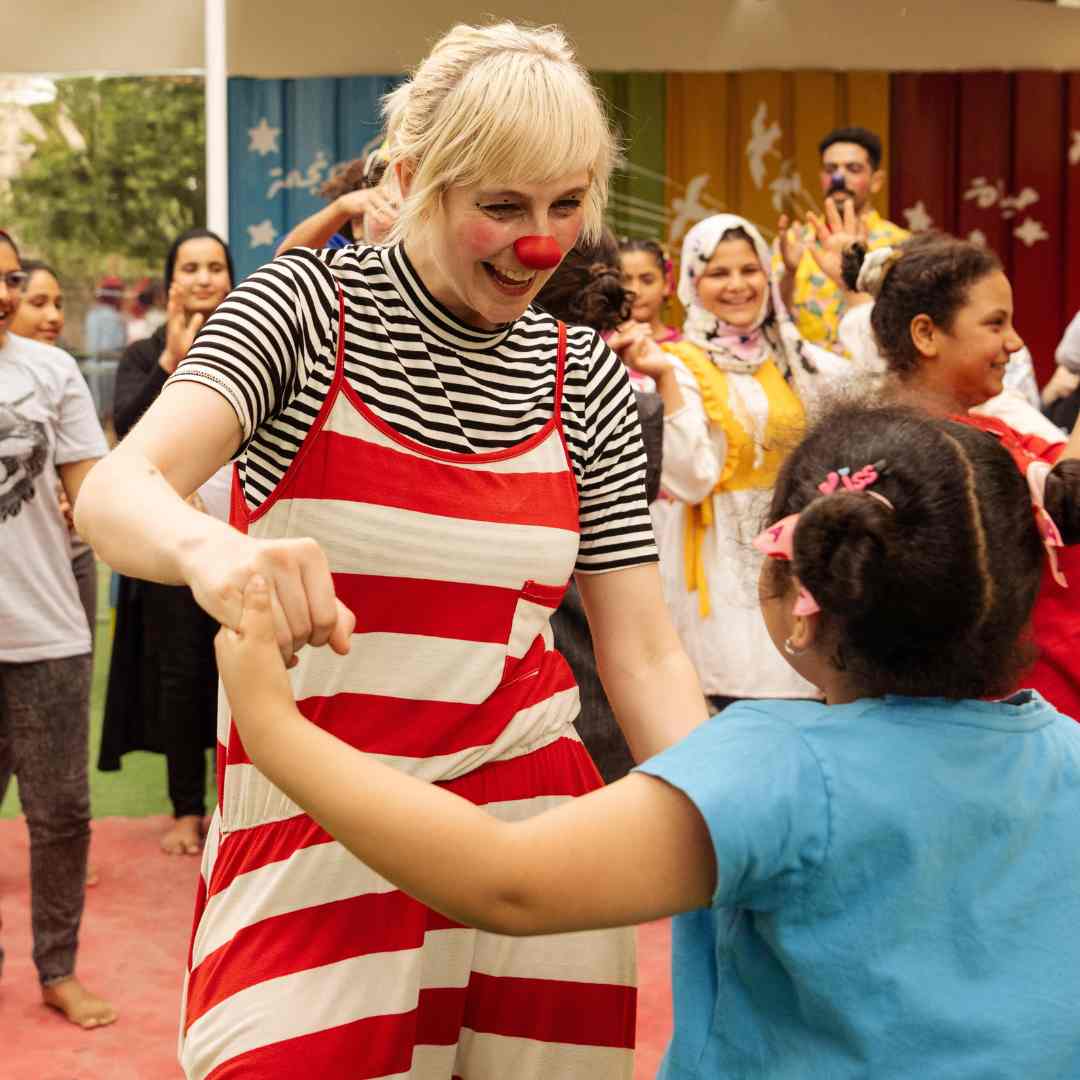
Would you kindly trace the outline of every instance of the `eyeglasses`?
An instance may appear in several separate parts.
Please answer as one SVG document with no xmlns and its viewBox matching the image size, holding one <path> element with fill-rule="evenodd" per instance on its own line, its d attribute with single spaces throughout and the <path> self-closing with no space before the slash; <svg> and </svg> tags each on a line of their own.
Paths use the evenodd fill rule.
<svg viewBox="0 0 1080 1080">
<path fill-rule="evenodd" d="M 12 271 L 4 274 L 0 275 L 0 281 L 2 281 L 8 290 L 18 292 L 22 290 L 26 285 L 30 276 L 28 272 L 22 271 Z"/>
</svg>

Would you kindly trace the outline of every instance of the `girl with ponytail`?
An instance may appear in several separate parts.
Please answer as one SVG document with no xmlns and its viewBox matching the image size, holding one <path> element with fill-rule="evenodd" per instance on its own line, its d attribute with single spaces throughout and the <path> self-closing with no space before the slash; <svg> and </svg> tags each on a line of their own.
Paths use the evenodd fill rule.
<svg viewBox="0 0 1080 1080">
<path fill-rule="evenodd" d="M 452 922 L 529 936 L 678 915 L 673 930 L 674 1032 L 659 1080 L 906 1077 L 1014 1075 L 1041 1080 L 1080 1074 L 1080 1043 L 1068 1009 L 1080 993 L 1080 845 L 1080 728 L 1031 690 L 991 702 L 1015 683 L 1027 649 L 1023 640 L 1046 556 L 1026 484 L 1000 443 L 969 426 L 906 409 L 846 408 L 825 417 L 782 466 L 758 545 L 766 557 L 759 584 L 760 613 L 780 656 L 825 695 L 825 701 L 741 701 L 611 786 L 525 820 L 501 821 L 443 787 L 408 777 L 346 744 L 300 714 L 274 639 L 268 591 L 259 580 L 247 586 L 239 629 L 218 634 L 219 664 L 234 719 L 251 760 L 353 854 Z M 523 996 L 514 1030 L 533 1030 L 536 1007 Z M 582 1004 L 583 1031 L 596 1026 L 596 1013 Z M 556 1075 L 502 1070 L 500 1076 Z"/>
</svg>

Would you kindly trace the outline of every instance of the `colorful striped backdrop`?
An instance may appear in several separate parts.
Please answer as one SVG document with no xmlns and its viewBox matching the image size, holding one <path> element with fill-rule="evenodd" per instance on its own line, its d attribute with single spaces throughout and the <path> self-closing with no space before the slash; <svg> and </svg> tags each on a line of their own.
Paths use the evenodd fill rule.
<svg viewBox="0 0 1080 1080">
<path fill-rule="evenodd" d="M 1018 322 L 1044 378 L 1053 367 L 1053 350 L 1069 318 L 1080 308 L 1080 72 L 858 73 L 760 71 L 740 73 L 593 73 L 622 136 L 626 159 L 612 186 L 610 219 L 618 233 L 658 237 L 674 250 L 691 223 L 722 208 L 746 215 L 772 236 L 780 210 L 802 211 L 820 204 L 817 144 L 833 126 L 858 123 L 880 133 L 885 144 L 889 179 L 877 209 L 909 228 L 937 227 L 990 244 L 1002 257 L 1014 284 Z M 337 164 L 359 154 L 378 134 L 378 99 L 400 76 L 390 75 L 342 79 L 230 80 L 230 151 L 231 235 L 241 275 L 267 260 L 284 231 L 321 205 L 316 189 Z"/>
</svg>

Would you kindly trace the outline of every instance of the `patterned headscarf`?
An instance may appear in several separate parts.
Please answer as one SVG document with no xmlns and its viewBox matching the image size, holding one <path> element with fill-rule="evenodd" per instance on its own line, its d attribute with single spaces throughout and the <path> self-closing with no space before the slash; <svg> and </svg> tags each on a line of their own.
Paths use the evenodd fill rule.
<svg viewBox="0 0 1080 1080">
<path fill-rule="evenodd" d="M 678 296 L 687 313 L 683 337 L 707 352 L 718 367 L 726 371 L 751 374 L 772 357 L 785 369 L 783 350 L 776 339 L 769 248 L 755 226 L 745 219 L 734 214 L 718 214 L 701 221 L 688 232 L 683 242 Z M 749 236 L 767 281 L 760 311 L 751 327 L 735 328 L 701 306 L 697 285 L 725 233 L 734 229 L 743 229 Z"/>
</svg>

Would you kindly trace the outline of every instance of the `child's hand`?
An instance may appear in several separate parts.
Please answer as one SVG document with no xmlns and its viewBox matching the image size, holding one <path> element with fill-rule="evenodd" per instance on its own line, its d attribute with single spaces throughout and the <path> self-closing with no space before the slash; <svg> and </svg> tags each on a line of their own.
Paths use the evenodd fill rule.
<svg viewBox="0 0 1080 1080">
<path fill-rule="evenodd" d="M 283 716 L 295 713 L 295 698 L 275 636 L 269 589 L 266 580 L 260 575 L 252 575 L 243 592 L 243 608 L 238 630 L 222 626 L 214 639 L 218 670 L 223 682 L 233 717 L 250 753 L 249 740 L 254 740 L 265 730 L 280 722 Z"/>
</svg>

